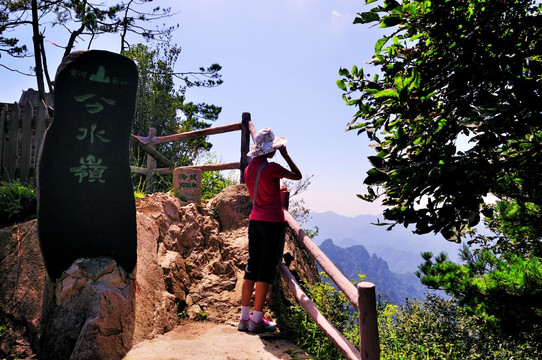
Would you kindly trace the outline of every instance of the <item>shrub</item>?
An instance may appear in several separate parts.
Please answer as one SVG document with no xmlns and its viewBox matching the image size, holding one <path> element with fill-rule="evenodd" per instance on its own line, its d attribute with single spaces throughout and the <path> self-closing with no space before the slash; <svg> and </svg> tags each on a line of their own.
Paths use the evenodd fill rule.
<svg viewBox="0 0 542 360">
<path fill-rule="evenodd" d="M 296 304 L 291 306 L 278 318 L 280 331 L 287 338 L 302 348 L 317 359 L 342 359 L 343 357 L 338 348 L 324 334 L 300 305 Z M 303 290 L 318 308 L 323 315 L 357 347 L 359 344 L 359 331 L 357 327 L 357 314 L 353 314 L 351 310 L 350 304 L 343 293 L 336 291 L 329 282 L 325 273 L 321 273 L 323 280 L 312 286 L 306 286 L 302 283 Z"/>
<path fill-rule="evenodd" d="M 380 301 L 377 306 L 381 356 L 382 360 L 411 359 L 481 360 L 513 359 L 520 360 L 537 359 L 542 349 L 539 326 L 529 330 L 532 335 L 528 341 L 519 341 L 499 331 L 487 319 L 469 314 L 452 300 L 447 300 L 433 294 L 427 294 L 424 300 L 407 300 L 406 305 L 399 306 Z M 291 306 L 279 319 L 279 327 L 283 335 L 300 346 L 317 359 L 344 359 L 341 353 L 316 325 L 301 306 L 296 304 Z M 307 294 L 323 314 L 354 346 L 359 347 L 359 333 L 357 312 L 350 307 L 346 297 L 324 281 L 306 289 Z"/>
<path fill-rule="evenodd" d="M 7 327 L 4 325 L 0 325 L 0 341 L 6 333 L 7 331 Z"/>
<path fill-rule="evenodd" d="M 231 185 L 237 185 L 239 182 L 236 178 L 235 170 L 226 176 L 220 171 L 202 171 L 201 176 L 201 198 L 203 202 L 211 199 L 219 193 L 225 188 Z M 153 185 L 150 190 L 150 192 L 164 192 L 174 194 L 182 199 L 182 197 L 177 194 L 174 188 L 172 174 L 155 174 Z M 146 186 L 144 177 L 139 174 L 133 173 L 132 178 L 136 197 L 140 197 L 149 191 Z M 207 153 L 200 155 L 200 159 L 205 165 L 216 164 L 216 156 L 212 153 Z"/>
<path fill-rule="evenodd" d="M 469 314 L 452 300 L 446 300 L 436 295 L 428 294 L 423 301 L 407 301 L 406 305 L 399 307 L 384 303 L 379 303 L 379 328 L 382 354 L 381 359 L 463 359 L 467 360 L 490 359 L 538 359 L 538 353 L 536 341 L 520 342 L 498 331 L 487 319 Z M 540 330 L 532 329 L 533 341 L 538 335 Z"/>
<path fill-rule="evenodd" d="M 202 173 L 202 181 L 201 185 L 202 195 L 202 200 L 206 201 L 212 198 L 219 193 L 228 186 L 237 184 L 238 182 L 232 179 L 232 177 L 225 177 L 218 171 L 206 171 Z"/>
<path fill-rule="evenodd" d="M 4 181 L 0 183 L 0 226 L 5 226 L 13 224 L 25 219 L 32 215 L 35 215 L 37 210 L 37 194 L 34 188 L 28 186 L 16 181 Z"/>
</svg>

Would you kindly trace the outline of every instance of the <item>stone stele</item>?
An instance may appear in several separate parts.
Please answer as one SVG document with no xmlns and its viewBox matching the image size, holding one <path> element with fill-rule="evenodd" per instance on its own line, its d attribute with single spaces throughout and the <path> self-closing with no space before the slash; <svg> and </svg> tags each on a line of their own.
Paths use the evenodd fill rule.
<svg viewBox="0 0 542 360">
<path fill-rule="evenodd" d="M 46 132 L 38 168 L 38 224 L 40 243 L 48 275 L 55 279 L 78 258 L 110 256 L 128 272 L 132 271 L 136 263 L 137 240 L 135 206 L 129 162 L 129 141 L 135 109 L 135 101 L 138 77 L 136 65 L 129 58 L 106 51 L 93 50 L 69 54 L 58 70 L 55 81 L 54 120 Z"/>
</svg>

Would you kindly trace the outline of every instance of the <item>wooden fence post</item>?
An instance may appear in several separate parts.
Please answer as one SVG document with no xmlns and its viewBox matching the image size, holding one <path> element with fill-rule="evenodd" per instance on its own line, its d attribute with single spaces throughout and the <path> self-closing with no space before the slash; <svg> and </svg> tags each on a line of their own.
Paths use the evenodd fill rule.
<svg viewBox="0 0 542 360">
<path fill-rule="evenodd" d="M 251 122 L 251 117 L 250 113 L 246 112 L 242 114 L 241 131 L 241 147 L 240 170 L 240 183 L 243 184 L 245 183 L 244 174 L 245 168 L 247 167 L 250 160 L 249 156 L 247 154 L 249 151 L 250 139 L 251 135 L 249 126 Z"/>
<path fill-rule="evenodd" d="M 284 210 L 288 211 L 289 207 L 290 193 L 287 189 L 281 189 L 281 198 L 282 206 Z"/>
<path fill-rule="evenodd" d="M 35 127 L 35 159 L 34 163 L 35 175 L 37 177 L 38 160 L 41 154 L 43 140 L 45 135 L 46 127 L 47 129 L 48 110 L 47 105 L 42 102 L 38 105 L 38 110 L 37 117 Z M 37 180 L 36 183 L 37 186 Z"/>
<path fill-rule="evenodd" d="M 5 104 L 1 110 L 0 108 L 0 178 L 1 180 L 4 176 L 4 168 L 6 159 L 5 158 L 5 127 L 8 120 L 7 118 L 9 109 L 7 104 Z"/>
<path fill-rule="evenodd" d="M 358 294 L 358 309 L 359 319 L 360 341 L 360 348 L 361 360 L 380 360 L 380 350 L 377 319 L 376 306 L 375 284 L 368 282 L 362 282 L 357 284 Z"/>
<path fill-rule="evenodd" d="M 21 182 L 25 183 L 29 183 L 30 177 L 31 161 L 32 139 L 32 128 L 33 112 L 33 108 L 32 103 L 28 102 L 23 105 L 22 128 L 21 144 L 20 161 L 20 172 L 19 176 Z"/>
<path fill-rule="evenodd" d="M 153 156 L 147 153 L 147 165 L 146 184 L 145 188 L 147 193 L 151 193 L 153 185 L 153 175 L 155 171 L 156 167 L 156 161 Z M 155 148 L 154 141 L 158 131 L 154 128 L 150 128 L 147 140 L 147 143 L 150 147 Z"/>
<path fill-rule="evenodd" d="M 13 110 L 8 117 L 8 140 L 5 148 L 4 159 L 6 161 L 5 165 L 7 169 L 7 180 L 14 180 L 15 178 L 17 158 L 18 136 L 19 125 L 20 109 L 18 104 L 14 102 Z"/>
</svg>

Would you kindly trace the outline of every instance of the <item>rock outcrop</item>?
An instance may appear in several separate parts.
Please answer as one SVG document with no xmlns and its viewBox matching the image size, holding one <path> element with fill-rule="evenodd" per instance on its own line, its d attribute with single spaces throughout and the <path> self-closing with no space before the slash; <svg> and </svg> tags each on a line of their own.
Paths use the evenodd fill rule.
<svg viewBox="0 0 542 360">
<path fill-rule="evenodd" d="M 180 316 L 223 322 L 235 321 L 238 316 L 242 279 L 248 251 L 247 226 L 252 204 L 245 185 L 228 187 L 205 205 L 184 202 L 167 194 L 156 193 L 137 200 L 138 261 L 134 274 L 127 274 L 109 258 L 79 259 L 54 285 L 48 282 L 40 252 L 35 221 L 0 230 L 0 326 L 5 324 L 6 330 L 0 333 L 0 357 L 45 358 L 53 351 L 64 351 L 63 358 L 80 359 L 119 359 L 133 345 L 169 331 L 176 327 Z M 289 267 L 301 280 L 311 283 L 318 278 L 316 266 L 291 232 L 286 232 L 285 258 Z M 289 296 L 284 286 L 274 286 L 274 301 L 286 302 Z"/>
<path fill-rule="evenodd" d="M 109 360 L 120 359 L 131 348 L 134 329 L 134 313 L 133 308 L 135 287 L 133 276 L 128 275 L 112 258 L 77 259 L 62 275 L 56 282 L 54 292 L 54 305 L 46 309 L 40 357 L 43 360 L 72 359 L 94 359 Z"/>
</svg>

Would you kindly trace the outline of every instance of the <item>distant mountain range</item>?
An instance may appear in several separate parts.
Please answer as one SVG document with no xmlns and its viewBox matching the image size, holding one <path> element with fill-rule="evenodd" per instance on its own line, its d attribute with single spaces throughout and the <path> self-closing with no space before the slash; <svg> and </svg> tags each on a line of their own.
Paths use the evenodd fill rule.
<svg viewBox="0 0 542 360">
<path fill-rule="evenodd" d="M 358 281 L 358 274 L 362 274 L 366 275 L 365 280 L 374 283 L 376 292 L 379 300 L 386 301 L 395 304 L 404 304 L 406 298 L 413 299 L 422 299 L 427 289 L 422 285 L 417 277 L 412 273 L 398 274 L 391 272 L 386 261 L 374 254 L 370 255 L 368 251 L 361 245 L 355 245 L 345 248 L 336 246 L 331 239 L 326 239 L 319 247 L 326 255 L 348 279 Z"/>
<path fill-rule="evenodd" d="M 371 215 L 362 215 L 355 217 L 342 216 L 330 211 L 323 213 L 311 213 L 311 220 L 303 225 L 304 228 L 312 228 L 317 225 L 320 233 L 312 240 L 319 245 L 329 239 L 333 240 L 332 244 L 338 247 L 347 248 L 357 245 L 363 245 L 367 252 L 385 260 L 391 271 L 398 274 L 414 273 L 422 262 L 421 253 L 428 251 L 437 254 L 444 252 L 454 261 L 458 261 L 458 255 L 461 245 L 447 241 L 442 236 L 430 234 L 420 235 L 413 234 L 411 230 L 407 229 L 400 225 L 395 226 L 391 231 L 387 231 L 387 226 L 377 226 L 373 224 L 378 222 L 379 217 Z M 383 221 L 382 216 L 379 221 Z"/>
</svg>

